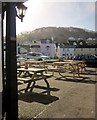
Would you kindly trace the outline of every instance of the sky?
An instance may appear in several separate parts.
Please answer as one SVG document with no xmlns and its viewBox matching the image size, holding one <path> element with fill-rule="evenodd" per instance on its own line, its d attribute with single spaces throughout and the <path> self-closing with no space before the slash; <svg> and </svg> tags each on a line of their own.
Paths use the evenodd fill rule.
<svg viewBox="0 0 97 120">
<path fill-rule="evenodd" d="M 22 23 L 20 19 L 16 18 L 16 34 L 21 34 L 21 33 L 34 30 L 38 28 L 51 26 L 52 27 L 75 27 L 87 29 L 91 30 L 95 30 L 95 1 L 93 0 L 77 0 L 77 2 L 72 0 L 73 1 L 68 0 L 68 2 L 65 0 L 32 0 L 28 0 L 28 1 L 24 3 L 28 8 L 27 9 L 26 14 Z"/>
</svg>

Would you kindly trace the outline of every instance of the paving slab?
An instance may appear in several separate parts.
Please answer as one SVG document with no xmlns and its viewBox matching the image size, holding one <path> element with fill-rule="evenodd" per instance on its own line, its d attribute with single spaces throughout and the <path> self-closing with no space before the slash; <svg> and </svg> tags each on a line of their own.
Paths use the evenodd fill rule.
<svg viewBox="0 0 97 120">
<path fill-rule="evenodd" d="M 83 74 L 82 73 L 80 78 L 78 77 L 75 79 L 72 78 L 72 76 L 71 74 L 68 78 L 68 75 L 62 79 L 56 72 L 55 77 L 49 78 L 49 80 L 48 80 L 50 84 L 51 95 L 49 96 L 46 95 L 46 86 L 44 82 L 45 81 L 38 81 L 36 86 L 33 90 L 32 92 L 25 93 L 19 94 L 19 98 L 18 103 L 19 107 L 19 119 L 22 120 L 31 120 L 41 118 L 95 118 L 95 94 L 96 78 L 96 74 L 97 76 L 96 70 L 92 68 L 88 68 L 86 72 L 86 73 Z M 24 87 L 23 85 L 22 87 Z"/>
</svg>

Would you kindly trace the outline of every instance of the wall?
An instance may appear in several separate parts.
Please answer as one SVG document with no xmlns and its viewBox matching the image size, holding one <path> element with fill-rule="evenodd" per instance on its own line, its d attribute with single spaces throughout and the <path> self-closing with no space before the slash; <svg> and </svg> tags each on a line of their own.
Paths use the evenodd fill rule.
<svg viewBox="0 0 97 120">
<path fill-rule="evenodd" d="M 44 43 L 42 44 L 43 43 L 40 44 L 41 52 L 42 53 L 45 55 L 49 56 L 53 58 L 55 54 L 55 50 L 54 45 L 53 43 Z M 47 47 L 48 46 L 50 47 Z"/>
<path fill-rule="evenodd" d="M 60 56 L 63 56 L 71 58 L 69 57 L 74 56 L 74 48 L 71 48 L 64 46 L 64 48 L 60 48 Z"/>
<path fill-rule="evenodd" d="M 97 53 L 97 48 L 95 51 L 95 48 L 75 48 L 75 53 L 76 57 L 78 55 L 89 55 L 87 54 L 91 55 L 95 55 L 96 51 Z"/>
</svg>

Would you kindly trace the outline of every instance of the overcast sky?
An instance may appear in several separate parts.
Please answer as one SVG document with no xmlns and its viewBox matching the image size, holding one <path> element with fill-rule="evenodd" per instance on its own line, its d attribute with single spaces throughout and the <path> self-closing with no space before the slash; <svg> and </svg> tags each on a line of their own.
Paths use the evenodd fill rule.
<svg viewBox="0 0 97 120">
<path fill-rule="evenodd" d="M 87 29 L 91 30 L 95 30 L 95 1 L 93 0 L 86 0 L 86 2 L 83 2 L 83 0 L 77 0 L 78 2 L 72 0 L 72 2 L 66 2 L 66 0 L 59 0 L 61 1 L 55 0 L 28 0 L 25 4 L 28 8 L 26 12 L 26 14 L 23 20 L 23 22 L 19 21 L 21 20 L 17 18 L 16 21 L 16 28 L 17 34 L 18 34 L 25 31 L 31 31 L 37 28 L 52 26 L 55 27 L 78 27 Z"/>
</svg>

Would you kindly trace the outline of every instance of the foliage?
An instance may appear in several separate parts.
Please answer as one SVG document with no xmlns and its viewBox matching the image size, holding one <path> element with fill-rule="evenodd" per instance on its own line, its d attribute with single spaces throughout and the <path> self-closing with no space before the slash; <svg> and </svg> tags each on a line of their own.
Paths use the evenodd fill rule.
<svg viewBox="0 0 97 120">
<path fill-rule="evenodd" d="M 72 27 L 42 27 L 44 28 L 39 28 L 30 32 L 21 33 L 20 35 L 17 35 L 18 42 L 23 42 L 30 43 L 35 40 L 47 39 L 51 39 L 53 37 L 55 42 L 61 42 L 66 43 L 69 37 L 73 37 L 77 40 L 79 38 L 83 39 L 84 40 L 85 40 L 90 37 L 95 38 L 95 36 L 97 36 L 94 31 L 91 31 L 84 29 Z"/>
</svg>

